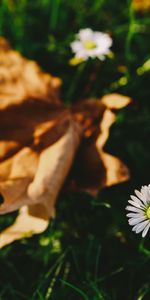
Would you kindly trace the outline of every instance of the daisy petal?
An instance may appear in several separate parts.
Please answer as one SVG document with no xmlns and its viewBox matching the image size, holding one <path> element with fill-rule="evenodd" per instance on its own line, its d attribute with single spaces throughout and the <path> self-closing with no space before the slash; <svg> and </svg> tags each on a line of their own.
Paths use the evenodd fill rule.
<svg viewBox="0 0 150 300">
<path fill-rule="evenodd" d="M 137 190 L 135 190 L 135 193 L 139 199 L 140 199 L 145 203 L 146 198 L 145 197 L 142 193 Z"/>
<path fill-rule="evenodd" d="M 145 213 L 141 211 L 141 213 L 129 213 L 125 216 L 130 217 L 136 217 L 134 218 L 139 217 L 145 216 Z"/>
<path fill-rule="evenodd" d="M 149 223 L 145 228 L 143 231 L 142 235 L 143 239 L 146 235 L 150 227 L 150 221 Z"/>
<path fill-rule="evenodd" d="M 85 28 L 87 29 L 82 29 L 80 30 L 78 35 L 81 40 L 81 41 L 90 40 L 92 39 L 93 41 L 93 30 L 89 28 Z"/>
<path fill-rule="evenodd" d="M 131 206 L 127 206 L 126 209 L 127 210 L 140 213 L 142 210 L 138 208 Z"/>
<path fill-rule="evenodd" d="M 138 224 L 133 227 L 133 231 L 137 232 L 135 233 L 140 233 L 142 230 L 143 232 L 143 230 L 147 225 L 149 222 L 149 220 L 145 220 L 147 221 L 143 221 L 142 223 Z"/>
<path fill-rule="evenodd" d="M 72 49 L 73 52 L 75 53 L 82 50 L 82 46 L 80 41 L 75 41 L 70 44 L 70 45 Z"/>
<path fill-rule="evenodd" d="M 145 200 L 143 201 L 146 201 L 148 194 L 147 196 L 148 192 L 148 187 L 147 186 L 143 186 L 141 190 L 141 192 L 144 196 Z"/>
<path fill-rule="evenodd" d="M 143 217 L 146 215 L 143 213 L 128 213 L 126 216 L 129 218 L 136 218 Z"/>
<path fill-rule="evenodd" d="M 142 204 L 142 203 L 136 196 L 132 195 L 130 196 L 133 201 L 138 204 Z"/>
<path fill-rule="evenodd" d="M 136 207 L 140 208 L 144 208 L 144 205 L 142 204 L 143 203 L 139 204 L 135 202 L 136 201 L 128 200 L 129 203 Z"/>
<path fill-rule="evenodd" d="M 143 217 L 137 217 L 139 218 L 132 217 L 134 218 L 129 219 L 129 221 L 128 221 L 130 225 L 133 225 L 131 226 L 138 224 L 143 221 L 146 220 L 146 216 L 141 216 Z"/>
</svg>

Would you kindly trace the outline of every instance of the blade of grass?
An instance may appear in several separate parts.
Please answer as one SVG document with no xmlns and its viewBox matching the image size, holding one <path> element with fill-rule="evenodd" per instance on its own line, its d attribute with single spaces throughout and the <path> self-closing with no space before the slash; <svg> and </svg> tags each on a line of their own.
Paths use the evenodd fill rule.
<svg viewBox="0 0 150 300">
<path fill-rule="evenodd" d="M 56 29 L 59 15 L 60 7 L 61 0 L 51 0 L 51 5 L 50 9 L 51 9 L 50 19 L 49 26 L 50 30 L 55 31 Z"/>
<path fill-rule="evenodd" d="M 86 296 L 88 295 L 84 293 L 86 292 L 84 292 L 78 287 L 66 281 L 62 280 L 60 281 L 65 284 L 67 286 L 71 288 L 79 294 L 81 295 L 84 300 L 90 300 L 88 296 Z"/>
<path fill-rule="evenodd" d="M 129 17 L 129 24 L 126 40 L 125 46 L 125 50 L 126 62 L 128 70 L 127 69 L 126 76 L 129 81 L 130 77 L 130 64 L 132 57 L 131 45 L 132 41 L 135 31 L 135 16 L 133 6 L 133 2 L 132 0 L 128 0 L 128 9 L 129 15 L 128 13 Z"/>
</svg>

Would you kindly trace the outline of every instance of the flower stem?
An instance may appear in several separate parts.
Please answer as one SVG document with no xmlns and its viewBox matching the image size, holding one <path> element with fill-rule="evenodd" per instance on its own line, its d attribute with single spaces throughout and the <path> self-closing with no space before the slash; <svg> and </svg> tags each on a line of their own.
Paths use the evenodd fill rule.
<svg viewBox="0 0 150 300">
<path fill-rule="evenodd" d="M 150 257 L 150 252 L 144 245 L 145 240 L 143 238 L 139 245 L 139 251 L 143 253 L 147 256 Z"/>
<path fill-rule="evenodd" d="M 87 62 L 85 62 L 83 63 L 78 66 L 72 81 L 68 89 L 68 91 L 66 95 L 65 101 L 66 105 L 67 105 L 71 104 L 72 100 L 74 94 L 80 79 L 83 74 L 83 72 L 87 64 Z"/>
</svg>

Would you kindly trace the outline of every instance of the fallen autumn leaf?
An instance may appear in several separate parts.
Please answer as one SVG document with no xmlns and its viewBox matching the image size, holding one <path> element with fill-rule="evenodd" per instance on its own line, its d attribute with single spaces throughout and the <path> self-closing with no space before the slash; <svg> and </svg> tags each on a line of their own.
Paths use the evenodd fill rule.
<svg viewBox="0 0 150 300">
<path fill-rule="evenodd" d="M 17 52 L 10 49 L 8 42 L 3 39 L 0 42 L 0 61 L 2 66 L 0 68 L 0 191 L 2 202 L 0 209 L 0 214 L 4 214 L 28 206 L 21 211 L 14 224 L 0 234 L 0 247 L 24 236 L 30 236 L 35 233 L 39 233 L 46 229 L 50 217 L 54 216 L 55 212 L 55 202 L 61 190 L 72 165 L 74 171 L 70 173 L 70 178 L 75 181 L 77 189 L 85 190 L 94 195 L 103 187 L 118 183 L 128 179 L 129 175 L 128 169 L 124 165 L 118 158 L 104 152 L 103 147 L 109 135 L 109 128 L 115 120 L 115 113 L 110 109 L 118 109 L 130 103 L 130 98 L 122 95 L 116 94 L 107 95 L 98 100 L 92 99 L 84 100 L 70 108 L 65 107 L 60 100 L 58 96 L 58 92 L 60 84 L 60 80 L 42 72 L 35 62 L 31 62 L 24 58 Z M 19 231 L 20 221 L 22 225 Z"/>
</svg>

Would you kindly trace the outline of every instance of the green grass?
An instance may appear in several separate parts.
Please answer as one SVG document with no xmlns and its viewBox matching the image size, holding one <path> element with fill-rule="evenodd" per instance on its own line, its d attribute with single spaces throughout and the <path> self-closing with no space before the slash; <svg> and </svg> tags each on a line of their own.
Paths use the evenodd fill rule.
<svg viewBox="0 0 150 300">
<path fill-rule="evenodd" d="M 0 34 L 8 38 L 14 47 L 26 56 L 39 62 L 43 69 L 62 78 L 63 82 L 61 97 L 65 103 L 72 103 L 81 98 L 93 96 L 98 97 L 110 92 L 118 92 L 132 97 L 134 101 L 132 105 L 119 111 L 116 123 L 112 126 L 109 139 L 104 148 L 109 152 L 118 156 L 127 164 L 131 172 L 131 181 L 126 183 L 103 190 L 96 201 L 86 193 L 78 193 L 66 196 L 60 196 L 57 206 L 57 214 L 56 219 L 52 221 L 46 232 L 38 236 L 13 243 L 0 251 L 0 300 L 21 300 L 25 299 L 38 300 L 104 300 L 146 300 L 150 299 L 150 247 L 149 236 L 144 240 L 138 235 L 133 234 L 128 225 L 125 213 L 125 207 L 130 194 L 142 185 L 149 183 L 150 158 L 150 110 L 148 88 L 148 72 L 144 68 L 141 74 L 138 70 L 148 59 L 148 48 L 149 34 L 148 30 L 149 20 L 147 14 L 133 12 L 130 1 L 108 0 L 97 0 L 93 1 L 85 0 L 38 0 L 34 1 L 20 0 L 1 0 L 0 9 Z M 86 27 L 111 33 L 114 42 L 112 49 L 114 57 L 101 64 L 97 61 L 90 61 L 86 64 L 73 67 L 69 65 L 68 60 L 73 56 L 69 45 L 80 28 Z M 16 216 L 16 213 L 0 217 L 0 226 L 1 230 L 11 224 Z M 91 80 L 91 74 L 96 74 L 95 80 Z"/>
</svg>

